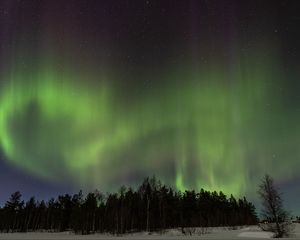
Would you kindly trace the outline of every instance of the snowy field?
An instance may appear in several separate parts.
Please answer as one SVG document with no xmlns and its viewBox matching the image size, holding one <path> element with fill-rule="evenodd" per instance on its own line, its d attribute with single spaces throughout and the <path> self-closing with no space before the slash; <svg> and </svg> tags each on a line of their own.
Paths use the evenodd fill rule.
<svg viewBox="0 0 300 240">
<path fill-rule="evenodd" d="M 194 232 L 193 235 L 183 235 L 180 230 L 174 229 L 168 230 L 163 233 L 155 233 L 149 234 L 144 232 L 140 233 L 130 234 L 125 234 L 120 236 L 116 236 L 105 234 L 79 235 L 75 235 L 69 232 L 55 233 L 39 233 L 41 232 L 33 233 L 4 233 L 0 234 L 0 239 L 15 240 L 67 240 L 71 239 L 80 240 L 97 239 L 101 240 L 108 239 L 125 239 L 131 240 L 140 239 L 144 240 L 149 239 L 149 240 L 154 239 L 174 240 L 185 239 L 243 239 L 247 240 L 256 239 L 262 239 L 271 238 L 272 234 L 268 232 L 264 232 L 260 230 L 257 226 L 246 226 L 235 230 L 230 229 L 226 228 L 221 228 L 190 229 Z M 292 237 L 290 238 L 296 239 L 300 239 L 300 224 L 295 224 L 295 229 Z"/>
</svg>

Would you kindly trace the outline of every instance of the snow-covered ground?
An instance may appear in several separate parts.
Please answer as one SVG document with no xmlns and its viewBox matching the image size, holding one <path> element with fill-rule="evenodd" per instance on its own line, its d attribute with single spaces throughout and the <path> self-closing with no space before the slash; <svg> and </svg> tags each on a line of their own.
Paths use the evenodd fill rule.
<svg viewBox="0 0 300 240">
<path fill-rule="evenodd" d="M 108 239 L 116 239 L 135 240 L 139 239 L 146 240 L 164 239 L 168 240 L 191 239 L 240 239 L 251 240 L 271 238 L 272 234 L 268 232 L 264 232 L 260 230 L 257 226 L 246 226 L 238 229 L 224 228 L 220 227 L 216 228 L 205 228 L 189 229 L 194 233 L 191 235 L 183 235 L 179 229 L 175 229 L 167 230 L 162 233 L 151 233 L 151 234 L 143 232 L 142 233 L 126 234 L 119 236 L 115 236 L 107 234 L 78 235 L 69 232 L 55 233 L 43 233 L 39 232 L 29 233 L 4 233 L 0 234 L 0 239 L 15 240 L 67 240 L 71 239 L 78 240 L 82 240 L 97 239 L 101 240 Z M 292 238 L 295 239 L 300 239 L 300 224 L 295 224 L 294 232 Z"/>
</svg>

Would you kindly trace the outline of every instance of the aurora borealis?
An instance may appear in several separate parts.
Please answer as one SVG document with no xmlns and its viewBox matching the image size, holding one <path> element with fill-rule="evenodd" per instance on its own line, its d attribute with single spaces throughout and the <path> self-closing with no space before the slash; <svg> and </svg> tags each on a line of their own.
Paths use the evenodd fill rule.
<svg viewBox="0 0 300 240">
<path fill-rule="evenodd" d="M 258 182 L 265 173 L 271 174 L 280 184 L 292 186 L 299 181 L 300 159 L 299 138 L 300 134 L 299 53 L 299 18 L 292 1 L 276 1 L 271 5 L 257 1 L 186 1 L 150 1 L 1 1 L 0 106 L 0 142 L 3 158 L 1 163 L 28 175 L 57 186 L 63 184 L 75 189 L 115 189 L 123 184 L 136 185 L 145 177 L 155 175 L 165 182 L 181 190 L 193 188 L 223 191 L 227 194 L 255 196 Z"/>
</svg>

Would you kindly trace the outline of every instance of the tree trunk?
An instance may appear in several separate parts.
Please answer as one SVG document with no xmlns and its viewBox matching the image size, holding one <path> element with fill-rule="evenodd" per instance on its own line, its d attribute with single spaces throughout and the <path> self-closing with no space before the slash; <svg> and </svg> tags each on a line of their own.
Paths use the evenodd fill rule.
<svg viewBox="0 0 300 240">
<path fill-rule="evenodd" d="M 150 228 L 149 230 L 150 225 L 149 227 L 150 221 L 149 223 L 150 213 L 150 199 L 148 195 L 147 198 L 147 217 L 146 228 L 146 232 L 147 230 L 149 233 Z"/>
</svg>

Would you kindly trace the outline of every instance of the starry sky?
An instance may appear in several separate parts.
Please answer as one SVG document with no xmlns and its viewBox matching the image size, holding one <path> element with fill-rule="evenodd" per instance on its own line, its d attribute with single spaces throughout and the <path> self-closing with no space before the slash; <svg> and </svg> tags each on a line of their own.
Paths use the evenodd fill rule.
<svg viewBox="0 0 300 240">
<path fill-rule="evenodd" d="M 39 198 L 48 198 L 64 192 L 89 191 L 97 188 L 103 191 L 114 191 L 123 184 L 137 186 L 145 177 L 154 175 L 179 190 L 192 189 L 216 190 L 257 201 L 257 185 L 265 172 L 273 176 L 284 194 L 286 205 L 296 213 L 300 213 L 297 201 L 300 196 L 300 145 L 300 7 L 297 1 L 219 0 L 163 0 L 124 0 L 108 1 L 76 0 L 72 1 L 52 0 L 1 0 L 0 8 L 0 203 L 5 201 L 12 191 L 20 190 L 25 197 L 35 195 Z"/>
</svg>

